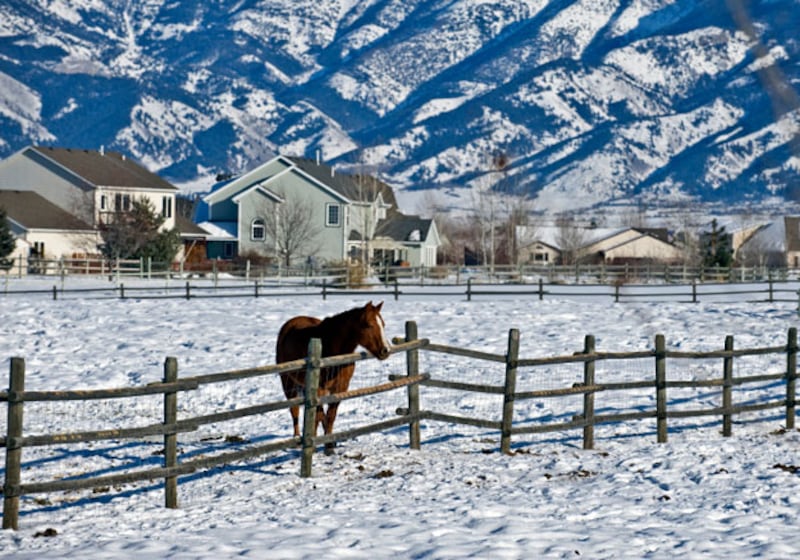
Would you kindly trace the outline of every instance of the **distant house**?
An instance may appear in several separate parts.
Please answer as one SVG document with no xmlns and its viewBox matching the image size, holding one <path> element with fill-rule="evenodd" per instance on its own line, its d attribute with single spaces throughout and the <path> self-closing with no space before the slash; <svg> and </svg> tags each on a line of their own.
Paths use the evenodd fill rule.
<svg viewBox="0 0 800 560">
<path fill-rule="evenodd" d="M 17 262 L 21 256 L 24 262 L 33 262 L 39 259 L 51 259 L 95 252 L 100 241 L 98 231 L 86 223 L 48 201 L 35 192 L 26 191 L 0 190 L 0 206 L 6 210 L 12 233 L 18 240 L 13 257 Z"/>
<path fill-rule="evenodd" d="M 681 249 L 669 242 L 665 230 L 637 228 L 573 228 L 566 232 L 564 228 L 552 226 L 532 227 L 519 225 L 516 229 L 519 262 L 531 264 L 560 264 L 568 251 L 578 262 L 616 264 L 630 262 L 651 262 L 676 263 L 683 261 L 683 253 Z"/>
<path fill-rule="evenodd" d="M 349 259 L 367 259 L 372 263 L 406 261 L 413 265 L 435 266 L 439 239 L 434 222 L 399 213 L 392 188 L 373 177 L 337 173 L 334 168 L 308 159 L 283 156 L 277 156 L 243 175 L 216 184 L 198 206 L 195 222 L 208 232 L 208 257 L 213 258 L 230 258 L 251 253 L 297 264 L 313 258 L 317 261 L 340 262 Z"/>
<path fill-rule="evenodd" d="M 736 263 L 742 266 L 759 266 L 800 268 L 800 217 L 788 216 L 749 229 L 749 235 L 735 246 L 735 255 Z"/>
<path fill-rule="evenodd" d="M 114 212 L 128 210 L 133 199 L 147 199 L 164 218 L 164 229 L 175 228 L 175 199 L 177 188 L 124 155 L 113 151 L 30 146 L 0 162 L 0 189 L 33 191 L 57 206 L 95 227 L 107 220 Z"/>
</svg>

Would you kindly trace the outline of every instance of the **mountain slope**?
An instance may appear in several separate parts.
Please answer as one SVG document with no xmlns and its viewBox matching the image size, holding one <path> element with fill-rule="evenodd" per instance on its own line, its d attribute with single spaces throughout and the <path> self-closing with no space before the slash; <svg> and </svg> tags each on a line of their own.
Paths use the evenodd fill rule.
<svg viewBox="0 0 800 560">
<path fill-rule="evenodd" d="M 202 179 L 208 185 L 216 173 L 248 170 L 276 152 L 321 157 L 343 166 L 376 168 L 386 180 L 401 188 L 463 193 L 463 187 L 490 186 L 538 195 L 540 207 L 572 208 L 621 200 L 673 201 L 682 198 L 739 203 L 774 196 L 796 199 L 800 188 L 800 106 L 796 91 L 800 83 L 800 0 L 729 1 L 599 0 L 507 0 L 491 2 L 478 0 L 222 0 L 212 3 L 168 2 L 164 0 L 10 0 L 0 6 L 0 156 L 4 157 L 31 143 L 93 148 L 103 145 L 132 154 L 150 168 L 179 184 Z M 499 152 L 509 155 L 510 165 L 500 173 L 492 168 L 492 157 Z"/>
</svg>

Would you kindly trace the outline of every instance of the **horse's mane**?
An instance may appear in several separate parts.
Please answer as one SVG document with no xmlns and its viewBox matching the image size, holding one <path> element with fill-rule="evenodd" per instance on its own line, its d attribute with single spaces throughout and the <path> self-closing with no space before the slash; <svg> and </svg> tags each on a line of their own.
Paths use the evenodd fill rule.
<svg viewBox="0 0 800 560">
<path fill-rule="evenodd" d="M 354 319 L 361 315 L 364 311 L 364 307 L 357 307 L 344 311 L 334 315 L 325 317 L 318 326 L 322 327 L 324 325 L 326 326 L 332 324 L 338 323 L 339 321 L 346 320 Z"/>
</svg>

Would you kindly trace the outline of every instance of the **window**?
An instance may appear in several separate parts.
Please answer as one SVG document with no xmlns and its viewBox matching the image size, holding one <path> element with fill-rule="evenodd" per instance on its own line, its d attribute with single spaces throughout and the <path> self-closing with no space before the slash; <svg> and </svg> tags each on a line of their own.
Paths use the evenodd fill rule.
<svg viewBox="0 0 800 560">
<path fill-rule="evenodd" d="M 162 199 L 162 216 L 165 218 L 172 218 L 172 198 L 168 196 L 164 196 Z"/>
<path fill-rule="evenodd" d="M 326 226 L 340 226 L 340 206 L 333 204 L 328 204 L 326 210 Z"/>
<path fill-rule="evenodd" d="M 33 257 L 43 258 L 45 255 L 45 249 L 44 242 L 39 241 L 35 241 L 33 245 L 30 249 L 30 256 Z"/>
<path fill-rule="evenodd" d="M 107 198 L 104 194 L 100 196 L 100 210 L 104 212 L 107 208 Z"/>
<path fill-rule="evenodd" d="M 266 234 L 265 220 L 258 218 L 254 219 L 251 225 L 251 241 L 264 241 L 266 237 L 265 232 Z"/>
<path fill-rule="evenodd" d="M 117 193 L 119 194 L 115 194 L 115 211 L 130 211 L 131 200 L 129 195 L 124 195 Z"/>
</svg>

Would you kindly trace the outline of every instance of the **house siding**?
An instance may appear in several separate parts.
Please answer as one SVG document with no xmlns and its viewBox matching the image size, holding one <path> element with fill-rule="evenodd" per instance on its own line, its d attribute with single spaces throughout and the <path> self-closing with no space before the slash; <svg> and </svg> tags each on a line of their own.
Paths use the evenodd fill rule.
<svg viewBox="0 0 800 560">
<path fill-rule="evenodd" d="M 345 228 L 349 220 L 342 201 L 324 189 L 312 183 L 298 173 L 290 172 L 281 175 L 268 183 L 268 189 L 284 199 L 286 205 L 302 204 L 311 208 L 312 212 L 311 220 L 313 229 L 318 231 L 310 245 L 317 249 L 313 253 L 324 260 L 337 261 L 345 258 Z M 339 219 L 339 224 L 335 226 L 327 225 L 327 209 L 330 204 L 339 206 L 340 210 Z M 246 226 L 248 230 L 251 220 L 245 216 Z M 295 255 L 304 259 L 305 255 Z M 247 236 L 249 239 L 249 230 Z"/>
<path fill-rule="evenodd" d="M 81 216 L 79 210 L 86 211 L 86 198 L 91 186 L 33 150 L 27 149 L 12 156 L 0 164 L 0 189 L 31 191 L 35 192 L 52 203 L 68 212 Z"/>
</svg>

